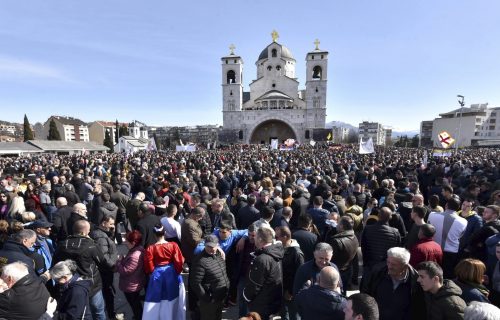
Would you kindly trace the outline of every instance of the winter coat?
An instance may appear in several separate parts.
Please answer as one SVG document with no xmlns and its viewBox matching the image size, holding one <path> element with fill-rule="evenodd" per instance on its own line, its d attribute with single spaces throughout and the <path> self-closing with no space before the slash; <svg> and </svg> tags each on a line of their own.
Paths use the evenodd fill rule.
<svg viewBox="0 0 500 320">
<path fill-rule="evenodd" d="M 248 303 L 249 311 L 253 311 L 257 312 L 264 318 L 279 311 L 281 307 L 282 297 L 282 276 L 281 261 L 284 255 L 284 251 L 282 243 L 278 242 L 255 251 L 255 258 L 251 264 L 249 274 L 243 292 L 243 297 Z"/>
<path fill-rule="evenodd" d="M 443 286 L 438 290 L 437 294 L 425 293 L 427 317 L 428 320 L 460 320 L 464 319 L 464 311 L 466 304 L 462 298 L 460 297 L 462 293 L 461 289 L 451 280 L 444 280 Z"/>
<path fill-rule="evenodd" d="M 300 291 L 295 298 L 295 303 L 302 320 L 344 320 L 344 314 L 343 309 L 347 299 L 337 292 L 329 289 L 323 288 L 318 285 L 314 285 L 309 288 Z"/>
<path fill-rule="evenodd" d="M 297 271 L 294 279 L 293 290 L 294 297 L 299 291 L 303 289 L 307 281 L 310 280 L 312 284 L 316 284 L 317 276 L 321 271 L 316 264 L 314 260 L 306 261 L 302 266 L 300 266 Z M 338 267 L 334 263 L 330 262 L 330 266 L 334 267 L 338 272 Z"/>
<path fill-rule="evenodd" d="M 468 306 L 472 301 L 484 302 L 489 303 L 488 297 L 476 287 L 479 287 L 466 283 L 460 281 L 460 280 L 456 279 L 452 281 L 462 290 L 461 298 L 462 298 Z M 484 287 L 483 286 L 484 292 L 488 292 L 486 288 Z"/>
<path fill-rule="evenodd" d="M 200 300 L 205 302 L 218 301 L 223 301 L 228 293 L 229 285 L 229 281 L 226 270 L 226 265 L 224 260 L 218 252 L 213 255 L 208 254 L 204 249 L 202 252 L 195 256 L 190 273 L 190 286 Z"/>
<path fill-rule="evenodd" d="M 9 289 L 1 293 L 0 294 L 0 318 L 12 320 L 29 320 L 38 319 L 45 314 L 48 300 L 50 296 L 44 284 L 37 278 L 29 274 L 20 279 Z"/>
<path fill-rule="evenodd" d="M 332 260 L 338 267 L 342 271 L 348 269 L 352 261 L 356 255 L 359 244 L 357 237 L 355 235 L 353 230 L 347 230 L 333 235 L 330 239 L 326 239 L 326 242 L 332 246 L 333 250 L 333 256 Z"/>
<path fill-rule="evenodd" d="M 297 241 L 301 249 L 304 254 L 304 260 L 307 262 L 313 258 L 313 252 L 318 241 L 317 235 L 307 230 L 303 229 L 298 229 L 292 233 L 292 238 Z"/>
<path fill-rule="evenodd" d="M 481 228 L 471 236 L 468 248 L 474 258 L 478 259 L 482 261 L 486 261 L 487 251 L 485 243 L 488 238 L 493 235 L 500 232 L 500 220 L 495 220 L 484 224 L 482 228 Z"/>
<path fill-rule="evenodd" d="M 420 285 L 417 281 L 418 277 L 418 272 L 410 266 L 408 266 L 408 275 L 405 281 L 401 282 L 394 291 L 393 282 L 388 273 L 388 269 L 386 263 L 379 263 L 362 282 L 361 292 L 369 295 L 375 298 L 379 306 L 380 319 L 413 319 L 418 320 L 425 319 L 424 310 L 424 294 Z"/>
<path fill-rule="evenodd" d="M 103 254 L 100 249 L 91 238 L 79 235 L 72 235 L 58 244 L 56 251 L 53 257 L 53 264 L 67 259 L 71 259 L 75 261 L 77 265 L 77 271 L 84 279 L 88 279 L 92 281 L 90 297 L 94 296 L 102 287 L 101 277 L 98 269 L 99 267 L 104 268 L 108 267 Z"/>
<path fill-rule="evenodd" d="M 100 249 L 104 257 L 106 266 L 106 271 L 110 271 L 115 265 L 118 257 L 118 253 L 117 248 L 115 243 L 109 236 L 107 232 L 100 227 L 91 232 L 90 237 L 94 240 L 96 244 Z"/>
<path fill-rule="evenodd" d="M 59 208 L 53 215 L 54 222 L 53 220 L 54 225 L 52 227 L 52 233 L 55 237 L 57 241 L 61 241 L 65 239 L 68 235 L 72 233 L 72 230 L 68 230 L 68 221 L 70 218 L 72 210 L 72 207 L 64 206 Z"/>
<path fill-rule="evenodd" d="M 282 262 L 283 278 L 283 292 L 288 292 L 291 296 L 293 292 L 293 286 L 296 273 L 298 269 L 304 262 L 304 255 L 300 248 L 299 244 L 293 238 L 291 244 L 291 245 L 284 249 L 284 254 Z"/>
<path fill-rule="evenodd" d="M 141 218 L 137 223 L 136 228 L 142 235 L 142 240 L 141 245 L 146 249 L 150 245 L 155 244 L 157 241 L 156 237 L 154 233 L 154 227 L 160 223 L 160 217 L 148 213 Z"/>
<path fill-rule="evenodd" d="M 102 220 L 105 216 L 109 216 L 113 217 L 114 220 L 116 220 L 118 209 L 118 208 L 114 203 L 110 202 L 103 202 L 99 208 L 98 207 L 96 221 L 93 222 L 97 225 L 101 225 L 100 224 Z"/>
<path fill-rule="evenodd" d="M 363 256 L 363 262 L 364 266 L 371 267 L 376 264 L 385 261 L 388 249 L 399 246 L 401 243 L 401 238 L 397 229 L 391 227 L 387 224 L 380 222 L 378 222 L 373 225 L 367 226 L 364 230 L 361 239 L 361 245 Z"/>
<path fill-rule="evenodd" d="M 92 285 L 92 281 L 83 279 L 76 273 L 69 282 L 64 287 L 60 292 L 60 296 L 57 300 L 58 304 L 57 307 L 58 315 L 57 320 L 92 320 L 92 316 L 89 303 L 89 299 L 90 289 Z"/>
<path fill-rule="evenodd" d="M 7 239 L 0 251 L 0 268 L 6 265 L 17 261 L 22 262 L 27 265 L 30 272 L 34 273 L 35 269 L 35 264 L 34 260 L 30 254 L 32 253 L 23 245 L 11 239 Z"/>
<path fill-rule="evenodd" d="M 199 242 L 202 240 L 203 232 L 198 222 L 188 217 L 181 226 L 181 247 L 182 253 L 186 260 L 186 262 L 190 263 L 193 257 L 193 253 Z"/>
<path fill-rule="evenodd" d="M 118 261 L 116 265 L 116 269 L 119 274 L 119 289 L 125 292 L 139 292 L 144 288 L 146 281 L 143 265 L 144 261 L 144 248 L 139 245 L 131 249 L 124 258 Z"/>
</svg>

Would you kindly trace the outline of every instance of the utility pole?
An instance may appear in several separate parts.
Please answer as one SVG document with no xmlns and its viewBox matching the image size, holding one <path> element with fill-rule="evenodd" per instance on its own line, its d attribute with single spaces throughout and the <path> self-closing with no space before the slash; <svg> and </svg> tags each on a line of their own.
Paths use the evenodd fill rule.
<svg viewBox="0 0 500 320">
<path fill-rule="evenodd" d="M 461 133 L 462 119 L 463 108 L 465 104 L 464 100 L 464 96 L 460 95 L 457 95 L 458 101 L 461 107 L 460 110 L 459 126 L 458 129 L 457 140 L 455 146 L 455 154 L 458 154 L 458 149 L 461 137 Z"/>
</svg>

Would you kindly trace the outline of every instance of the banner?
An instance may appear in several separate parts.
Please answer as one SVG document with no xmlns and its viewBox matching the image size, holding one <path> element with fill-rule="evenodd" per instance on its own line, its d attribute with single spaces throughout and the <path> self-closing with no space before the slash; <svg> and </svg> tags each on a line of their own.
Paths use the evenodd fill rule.
<svg viewBox="0 0 500 320">
<path fill-rule="evenodd" d="M 148 142 L 148 144 L 146 150 L 149 151 L 157 151 L 157 147 L 155 142 L 154 137 L 151 137 Z"/>
<path fill-rule="evenodd" d="M 288 139 L 284 141 L 286 142 L 284 142 L 285 146 L 289 147 L 293 147 L 295 143 L 295 140 L 291 138 Z"/>
<path fill-rule="evenodd" d="M 453 153 L 452 151 L 448 150 L 435 149 L 432 151 L 432 155 L 435 157 L 451 157 Z"/>
<path fill-rule="evenodd" d="M 374 147 L 373 142 L 371 137 L 365 142 L 363 142 L 362 138 L 360 138 L 359 151 L 360 154 L 367 154 L 374 153 Z"/>
<path fill-rule="evenodd" d="M 176 147 L 176 151 L 178 152 L 182 151 L 191 152 L 195 152 L 196 150 L 196 145 L 177 145 Z"/>
<path fill-rule="evenodd" d="M 428 165 L 428 154 L 427 150 L 424 150 L 423 159 L 423 165 L 425 169 Z"/>
<path fill-rule="evenodd" d="M 314 147 L 316 143 L 317 142 L 311 139 L 310 141 L 310 145 Z"/>
<path fill-rule="evenodd" d="M 272 150 L 276 150 L 278 149 L 278 145 L 279 141 L 278 139 L 271 139 L 271 148 Z"/>
</svg>

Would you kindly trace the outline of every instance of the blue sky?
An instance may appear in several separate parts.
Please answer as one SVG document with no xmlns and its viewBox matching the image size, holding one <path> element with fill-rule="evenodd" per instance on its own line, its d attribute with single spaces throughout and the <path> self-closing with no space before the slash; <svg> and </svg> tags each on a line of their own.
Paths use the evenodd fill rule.
<svg viewBox="0 0 500 320">
<path fill-rule="evenodd" d="M 321 49 L 330 51 L 328 72 L 327 121 L 338 120 L 356 125 L 363 120 L 376 121 L 400 129 L 417 129 L 421 120 L 431 119 L 458 106 L 455 95 L 464 94 L 467 104 L 489 102 L 491 107 L 500 106 L 500 1 L 431 0 L 395 1 L 300 1 L 224 0 L 214 1 L 50 0 L 36 1 L 0 0 L 0 120 L 21 122 L 25 112 L 32 123 L 45 120 L 52 114 L 76 116 L 85 121 L 108 120 L 130 121 L 136 119 L 152 125 L 222 124 L 220 58 L 229 52 L 228 46 L 234 42 L 237 54 L 244 58 L 245 91 L 256 76 L 255 62 L 261 50 L 271 43 L 271 30 L 276 29 L 280 35 L 278 42 L 288 47 L 297 61 L 297 74 L 302 88 L 305 83 L 305 54 L 315 48 L 313 42 L 318 37 Z"/>
</svg>

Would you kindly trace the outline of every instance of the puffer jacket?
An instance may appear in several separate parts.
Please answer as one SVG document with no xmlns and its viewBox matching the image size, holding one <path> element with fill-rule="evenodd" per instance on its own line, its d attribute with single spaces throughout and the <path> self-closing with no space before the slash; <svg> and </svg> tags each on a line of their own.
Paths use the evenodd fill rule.
<svg viewBox="0 0 500 320">
<path fill-rule="evenodd" d="M 438 291 L 436 294 L 426 293 L 425 298 L 426 302 L 427 316 L 427 320 L 460 320 L 464 319 L 464 311 L 466 304 L 462 298 L 460 297 L 462 293 L 461 289 L 451 280 L 444 280 L 443 286 Z"/>
<path fill-rule="evenodd" d="M 195 256 L 191 272 L 190 273 L 190 285 L 199 299 L 206 302 L 215 301 L 222 301 L 226 297 L 229 287 L 229 280 L 227 275 L 225 262 L 218 251 L 214 256 L 209 254 L 204 250 Z"/>
<path fill-rule="evenodd" d="M 284 254 L 282 262 L 283 278 L 283 291 L 288 292 L 291 296 L 293 292 L 293 287 L 295 275 L 298 269 L 304 262 L 304 255 L 301 250 L 299 245 L 295 239 L 292 239 L 291 245 L 284 249 Z"/>
<path fill-rule="evenodd" d="M 92 298 L 102 287 L 102 283 L 100 273 L 98 269 L 100 267 L 107 267 L 105 259 L 100 249 L 96 245 L 93 239 L 79 235 L 73 235 L 58 244 L 56 251 L 53 257 L 53 264 L 68 259 L 74 260 L 77 264 L 77 272 L 85 279 L 92 280 L 92 285 L 90 295 Z"/>
<path fill-rule="evenodd" d="M 300 291 L 296 297 L 295 301 L 298 311 L 303 320 L 337 320 L 344 319 L 344 315 L 343 308 L 347 300 L 339 293 L 335 291 L 320 287 L 319 285 L 314 285 L 309 288 Z"/>
<path fill-rule="evenodd" d="M 333 248 L 333 256 L 332 261 L 336 264 L 340 271 L 344 271 L 349 267 L 357 252 L 359 245 L 358 239 L 355 235 L 353 230 L 349 230 L 334 234 L 331 238 L 326 240 Z"/>
<path fill-rule="evenodd" d="M 272 314 L 279 312 L 281 306 L 282 296 L 282 270 L 281 261 L 284 255 L 284 250 L 281 242 L 278 242 L 255 251 L 255 258 L 251 264 L 249 273 L 245 287 L 243 291 L 243 297 L 248 302 L 249 310 L 257 312 L 264 318 Z"/>
<path fill-rule="evenodd" d="M 117 261 L 118 255 L 117 247 L 115 243 L 109 236 L 107 232 L 100 227 L 99 227 L 91 232 L 90 237 L 95 241 L 96 245 L 100 248 L 105 260 L 105 267 L 106 271 L 110 271 L 115 265 Z"/>
<path fill-rule="evenodd" d="M 57 307 L 58 315 L 57 319 L 62 320 L 78 319 L 81 320 L 91 320 L 92 318 L 89 301 L 89 294 L 92 283 L 90 280 L 81 279 L 78 274 L 75 274 L 60 292 L 60 297 L 57 299 L 58 303 Z"/>
<path fill-rule="evenodd" d="M 367 226 L 363 232 L 361 239 L 361 245 L 363 256 L 363 262 L 364 266 L 371 267 L 376 264 L 385 261 L 387 253 L 387 250 L 393 247 L 400 246 L 401 242 L 401 238 L 397 229 L 390 227 L 387 223 L 378 222 L 373 225 Z"/>
</svg>

